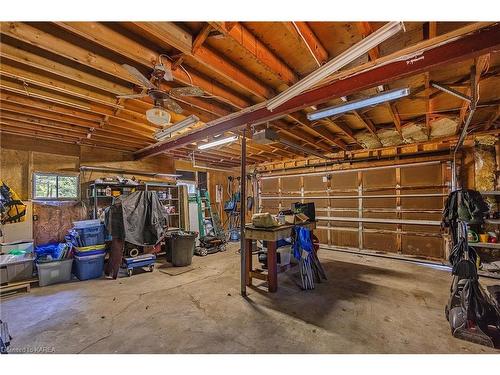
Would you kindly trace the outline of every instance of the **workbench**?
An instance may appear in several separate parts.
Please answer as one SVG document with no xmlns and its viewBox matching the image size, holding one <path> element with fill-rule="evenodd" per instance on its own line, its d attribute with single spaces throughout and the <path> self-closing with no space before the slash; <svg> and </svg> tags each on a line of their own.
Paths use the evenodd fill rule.
<svg viewBox="0 0 500 375">
<path fill-rule="evenodd" d="M 292 229 L 296 226 L 301 226 L 313 230 L 316 228 L 316 221 L 292 225 L 282 225 L 278 227 L 264 228 L 255 227 L 250 224 L 245 226 L 245 264 L 245 278 L 247 287 L 252 285 L 252 278 L 255 278 L 267 281 L 268 285 L 268 292 L 277 292 L 277 277 L 278 271 L 276 247 L 279 240 L 291 237 Z M 252 264 L 252 240 L 267 241 L 267 273 L 259 269 L 253 269 Z"/>
</svg>

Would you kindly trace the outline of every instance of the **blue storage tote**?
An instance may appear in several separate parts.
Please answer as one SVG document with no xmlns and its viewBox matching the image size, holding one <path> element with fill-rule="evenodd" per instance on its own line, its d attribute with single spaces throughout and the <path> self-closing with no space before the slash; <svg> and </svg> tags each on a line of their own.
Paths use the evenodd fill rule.
<svg viewBox="0 0 500 375">
<path fill-rule="evenodd" d="M 104 244 L 100 244 L 102 245 L 98 245 L 83 247 L 75 247 L 74 255 L 80 257 L 96 255 L 105 254 L 106 250 L 106 245 Z"/>
<path fill-rule="evenodd" d="M 86 247 L 91 246 L 103 244 L 105 241 L 105 236 L 104 225 L 100 224 L 92 227 L 81 228 L 75 227 L 74 230 L 79 234 L 81 245 Z"/>
<path fill-rule="evenodd" d="M 99 278 L 102 276 L 104 268 L 104 254 L 98 254 L 100 255 L 82 256 L 84 257 L 75 256 L 74 261 L 74 273 L 76 277 L 80 280 L 85 280 Z"/>
</svg>

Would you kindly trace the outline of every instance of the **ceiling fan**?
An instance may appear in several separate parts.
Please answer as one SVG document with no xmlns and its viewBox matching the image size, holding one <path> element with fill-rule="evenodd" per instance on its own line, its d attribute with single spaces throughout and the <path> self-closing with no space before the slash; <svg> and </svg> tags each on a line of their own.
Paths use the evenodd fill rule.
<svg viewBox="0 0 500 375">
<path fill-rule="evenodd" d="M 148 96 L 153 99 L 154 107 L 146 112 L 146 116 L 149 121 L 157 125 L 165 125 L 170 123 L 170 115 L 164 108 L 176 113 L 182 113 L 182 108 L 172 97 L 192 96 L 198 97 L 204 95 L 204 91 L 200 88 L 196 86 L 179 87 L 173 88 L 167 91 L 161 89 L 160 84 L 162 80 L 173 81 L 172 71 L 161 63 L 156 64 L 151 74 L 151 79 L 147 79 L 139 70 L 134 67 L 127 64 L 122 64 L 123 68 L 127 70 L 129 74 L 137 79 L 141 84 L 142 92 L 137 94 L 119 95 L 116 98 L 130 99 L 147 97 Z"/>
</svg>

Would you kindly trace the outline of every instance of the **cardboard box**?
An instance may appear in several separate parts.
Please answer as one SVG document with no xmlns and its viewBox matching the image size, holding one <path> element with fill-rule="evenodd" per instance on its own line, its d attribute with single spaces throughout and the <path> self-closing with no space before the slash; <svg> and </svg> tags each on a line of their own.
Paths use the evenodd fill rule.
<svg viewBox="0 0 500 375">
<path fill-rule="evenodd" d="M 308 221 L 309 219 L 307 216 L 301 213 L 297 214 L 289 215 L 285 215 L 285 220 L 286 224 L 292 224 L 290 225 L 300 224 Z"/>
</svg>

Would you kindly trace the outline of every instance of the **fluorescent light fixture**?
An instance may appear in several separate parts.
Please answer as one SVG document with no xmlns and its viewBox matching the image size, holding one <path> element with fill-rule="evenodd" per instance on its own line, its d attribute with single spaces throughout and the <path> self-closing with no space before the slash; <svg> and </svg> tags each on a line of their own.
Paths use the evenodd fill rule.
<svg viewBox="0 0 500 375">
<path fill-rule="evenodd" d="M 199 149 L 201 150 L 211 148 L 224 144 L 236 141 L 238 138 L 238 136 L 233 136 L 229 137 L 220 139 L 204 144 L 199 145 L 198 148 Z"/>
<path fill-rule="evenodd" d="M 160 106 L 154 106 L 154 107 L 146 111 L 146 116 L 147 120 L 154 124 L 159 125 L 165 125 L 169 123 L 171 118 L 170 113 Z"/>
<path fill-rule="evenodd" d="M 404 88 L 402 89 L 397 89 L 389 91 L 385 91 L 379 94 L 363 99 L 353 101 L 340 105 L 331 107 L 308 113 L 307 116 L 308 120 L 312 121 L 345 113 L 363 108 L 377 105 L 386 102 L 398 99 L 410 95 L 410 88 Z"/>
<path fill-rule="evenodd" d="M 329 158 L 320 153 L 310 148 L 302 146 L 293 142 L 280 138 L 278 134 L 272 129 L 267 128 L 255 133 L 252 137 L 253 141 L 258 144 L 263 144 L 280 143 L 303 153 L 316 156 L 323 159 L 327 159 Z"/>
<path fill-rule="evenodd" d="M 154 136 L 157 141 L 161 141 L 165 139 L 170 136 L 174 133 L 192 125 L 196 124 L 199 120 L 198 116 L 192 115 L 191 115 L 178 122 L 167 128 L 162 129 L 155 132 Z"/>
<path fill-rule="evenodd" d="M 292 98 L 300 94 L 318 83 L 343 67 L 365 54 L 373 48 L 405 28 L 402 22 L 389 22 L 379 29 L 331 60 L 275 97 L 267 102 L 267 109 L 271 111 L 278 107 Z"/>
</svg>

